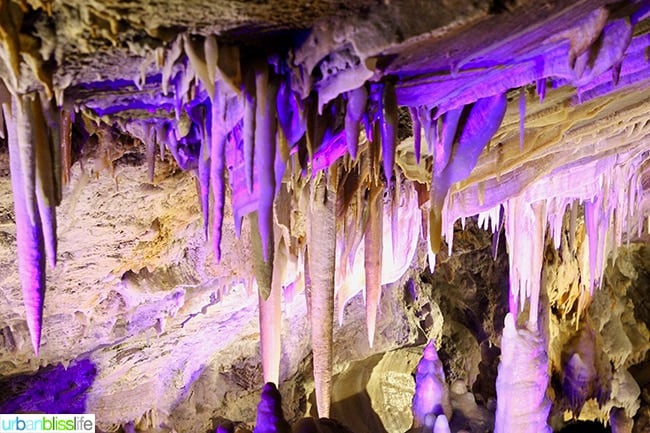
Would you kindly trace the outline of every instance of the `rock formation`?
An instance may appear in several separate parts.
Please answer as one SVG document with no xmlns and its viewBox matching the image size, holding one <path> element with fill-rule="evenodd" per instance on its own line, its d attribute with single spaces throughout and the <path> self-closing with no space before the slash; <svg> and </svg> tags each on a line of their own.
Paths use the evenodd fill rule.
<svg viewBox="0 0 650 433">
<path fill-rule="evenodd" d="M 437 432 L 557 430 L 573 420 L 610 423 L 615 431 L 643 432 L 650 423 L 648 244 L 650 225 L 650 168 L 648 107 L 650 8 L 646 1 L 458 1 L 374 1 L 158 2 L 0 0 L 0 379 L 8 393 L 0 398 L 0 412 L 85 411 L 95 413 L 100 431 L 201 431 L 249 429 L 267 413 L 283 415 L 254 430 L 289 430 L 288 424 L 311 415 L 297 430 L 405 431 L 410 428 Z M 256 413 L 260 388 L 264 397 Z"/>
</svg>

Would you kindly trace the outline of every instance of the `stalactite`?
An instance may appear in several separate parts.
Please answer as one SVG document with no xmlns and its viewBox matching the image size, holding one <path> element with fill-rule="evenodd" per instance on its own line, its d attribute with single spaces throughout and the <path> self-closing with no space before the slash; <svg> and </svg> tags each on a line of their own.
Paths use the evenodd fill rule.
<svg viewBox="0 0 650 433">
<path fill-rule="evenodd" d="M 27 98 L 29 102 L 30 119 L 33 129 L 33 142 L 35 159 L 36 195 L 38 212 L 42 227 L 46 255 L 51 267 L 55 268 L 57 257 L 56 209 L 57 201 L 55 189 L 57 183 L 55 179 L 54 157 L 52 153 L 52 148 L 48 134 L 48 128 L 45 120 L 40 96 L 36 94 Z"/>
<path fill-rule="evenodd" d="M 456 130 L 463 110 L 458 109 L 448 113 L 444 116 L 441 137 L 436 141 L 430 193 L 429 230 L 429 241 L 430 255 L 438 252 L 440 248 L 443 219 L 443 207 L 451 185 L 468 177 L 476 164 L 480 154 L 498 129 L 504 117 L 507 104 L 505 94 L 480 99 L 471 106 L 461 132 Z"/>
<path fill-rule="evenodd" d="M 199 197 L 203 219 L 203 230 L 205 239 L 208 239 L 209 224 L 210 192 L 210 186 L 211 148 L 212 138 L 209 140 L 204 138 L 201 143 L 200 153 L 199 154 L 197 171 L 199 186 Z M 215 114 L 212 112 L 211 116 Z"/>
<path fill-rule="evenodd" d="M 519 135 L 520 151 L 522 152 L 524 151 L 525 129 L 526 105 L 526 92 L 525 87 L 521 87 L 519 94 L 519 114 L 520 118 L 519 123 Z"/>
<path fill-rule="evenodd" d="M 229 91 L 239 96 L 242 80 L 240 50 L 239 46 L 235 45 L 221 44 L 218 47 L 218 57 L 217 68 L 215 72 L 215 79 L 226 85 Z"/>
<path fill-rule="evenodd" d="M 273 242 L 273 203 L 276 187 L 275 172 L 276 134 L 276 108 L 277 80 L 273 77 L 269 77 L 268 67 L 264 62 L 256 72 L 256 97 L 257 101 L 256 112 L 255 145 L 255 165 L 260 187 L 260 197 L 258 207 L 259 228 L 265 260 L 270 259 Z"/>
<path fill-rule="evenodd" d="M 364 263 L 366 279 L 365 297 L 366 303 L 366 317 L 369 346 L 373 346 L 377 314 L 381 293 L 381 284 L 383 244 L 383 188 L 381 184 L 371 183 L 369 188 L 368 209 L 368 218 L 364 235 L 364 249 L 365 247 Z"/>
<path fill-rule="evenodd" d="M 244 78 L 243 83 L 244 88 L 243 93 L 244 118 L 243 123 L 243 140 L 244 174 L 247 188 L 249 193 L 253 193 L 254 177 L 254 164 L 255 142 L 257 105 L 256 98 L 255 76 L 253 68 L 249 68 Z"/>
<path fill-rule="evenodd" d="M 10 102 L 4 102 L 2 107 L 6 121 L 10 161 L 11 175 L 16 225 L 17 252 L 19 272 L 26 314 L 26 319 L 34 352 L 38 355 L 40 345 L 45 288 L 45 262 L 44 241 L 36 201 L 33 196 L 34 192 L 30 195 L 26 195 L 24 182 L 25 176 L 23 161 L 33 162 L 33 147 L 30 136 L 19 131 L 26 126 L 19 120 L 25 117 L 25 113 L 19 113 L 25 109 L 24 104 L 20 103 L 19 98 L 14 96 Z M 27 210 L 31 208 L 32 218 Z M 30 141 L 22 141 L 29 136 Z M 32 176 L 34 171 L 32 167 Z"/>
<path fill-rule="evenodd" d="M 546 213 L 546 203 L 542 201 L 531 203 L 527 202 L 525 198 L 516 197 L 505 203 L 505 226 L 509 257 L 510 279 L 510 311 L 516 318 L 518 311 L 523 310 L 526 299 L 530 300 L 530 305 L 528 322 L 531 327 L 537 326 L 539 300 L 545 231 L 547 222 Z"/>
<path fill-rule="evenodd" d="M 603 208 L 603 198 L 601 194 L 597 194 L 592 200 L 589 200 L 584 203 L 584 214 L 586 231 L 589 243 L 589 261 L 590 289 L 592 296 L 594 288 L 599 287 L 602 282 L 602 278 L 606 257 L 606 253 L 609 249 L 607 243 L 607 232 L 609 225 L 609 219 Z"/>
<path fill-rule="evenodd" d="M 359 136 L 361 119 L 365 110 L 368 97 L 368 93 L 365 86 L 362 86 L 354 90 L 347 92 L 347 101 L 345 119 L 345 123 L 346 143 L 348 151 L 352 158 L 356 160 L 358 150 Z"/>
<path fill-rule="evenodd" d="M 146 135 L 145 139 L 146 155 L 148 177 L 149 181 L 153 183 L 154 179 L 155 171 L 156 148 L 155 135 L 155 130 L 151 124 L 148 124 L 146 128 L 145 135 Z"/>
<path fill-rule="evenodd" d="M 306 125 L 302 108 L 296 98 L 287 80 L 283 79 L 280 83 L 277 98 L 277 112 L 278 122 L 290 149 L 303 137 L 306 129 Z"/>
<path fill-rule="evenodd" d="M 24 96 L 20 96 L 12 98 L 13 121 L 16 122 L 17 138 L 19 145 L 18 149 L 20 161 L 21 170 L 16 172 L 23 176 L 21 182 L 24 191 L 21 194 L 26 200 L 28 204 L 25 209 L 32 225 L 36 225 L 36 215 L 37 209 L 35 191 L 35 159 L 34 148 L 32 142 L 33 137 L 32 124 L 29 118 L 29 111 L 28 102 Z"/>
<path fill-rule="evenodd" d="M 577 220 L 579 205 L 577 200 L 573 200 L 571 204 L 569 220 L 569 247 L 574 254 L 575 254 L 577 246 L 575 240 L 575 236 L 577 224 Z"/>
<path fill-rule="evenodd" d="M 429 231 L 428 235 L 429 241 L 429 248 L 433 254 L 437 254 L 440 250 L 442 229 L 442 211 L 445 199 L 451 184 L 444 176 L 446 168 L 450 161 L 452 154 L 452 148 L 457 133 L 457 129 L 463 108 L 459 108 L 446 113 L 443 117 L 442 129 L 440 139 L 435 141 L 434 146 L 434 160 L 432 168 L 432 177 L 430 193 Z M 430 128 L 435 128 L 435 122 L 433 122 Z"/>
<path fill-rule="evenodd" d="M 51 156 L 51 168 L 52 172 L 50 176 L 52 180 L 53 188 L 53 198 L 54 206 L 58 206 L 61 203 L 63 196 L 62 174 L 63 170 L 61 141 L 62 133 L 61 116 L 60 109 L 56 104 L 54 100 L 50 97 L 47 101 L 43 98 L 41 99 L 46 131 L 48 146 Z"/>
<path fill-rule="evenodd" d="M 539 97 L 540 103 L 543 103 L 545 98 L 546 92 L 547 80 L 545 77 L 536 81 L 536 92 Z"/>
<path fill-rule="evenodd" d="M 335 211 L 336 195 L 328 181 L 323 175 L 319 174 L 312 179 L 308 236 L 309 272 L 311 280 L 311 324 L 314 378 L 318 413 L 319 417 L 329 417 L 332 385 L 331 381 L 332 369 L 332 342 L 334 303 L 336 236 L 336 216 Z"/>
<path fill-rule="evenodd" d="M 391 226 L 391 233 L 392 251 L 394 255 L 395 255 L 399 241 L 400 216 L 399 211 L 401 199 L 401 178 L 399 173 L 396 173 L 396 181 L 394 185 L 393 192 L 391 196 L 391 208 L 390 212 Z"/>
<path fill-rule="evenodd" d="M 210 183 L 213 195 L 212 241 L 216 259 L 218 263 L 221 258 L 221 245 L 223 221 L 224 216 L 226 184 L 226 160 L 225 153 L 227 136 L 228 132 L 226 129 L 226 94 L 220 93 L 212 105 L 211 124 L 210 151 Z"/>
<path fill-rule="evenodd" d="M 409 112 L 411 120 L 414 140 L 414 153 L 417 165 L 420 163 L 421 155 L 421 140 L 422 126 L 420 121 L 420 117 L 418 113 L 418 109 L 414 107 L 409 107 Z"/>
<path fill-rule="evenodd" d="M 386 183 L 390 188 L 394 164 L 397 142 L 397 136 L 399 119 L 399 115 L 394 84 L 391 82 L 386 82 L 383 87 L 380 115 L 382 143 L 382 156 L 384 172 Z"/>
<path fill-rule="evenodd" d="M 273 256 L 265 258 L 263 254 L 263 246 L 259 234 L 257 213 L 254 212 L 248 215 L 251 227 L 251 239 L 255 274 L 258 287 L 260 336 L 260 340 L 263 376 L 265 382 L 279 383 L 279 368 L 281 348 L 281 313 L 280 309 L 281 291 L 272 291 L 273 283 Z M 270 253 L 273 255 L 273 248 Z"/>
<path fill-rule="evenodd" d="M 207 78 L 210 83 L 216 83 L 218 73 L 217 73 L 219 57 L 219 48 L 216 37 L 215 35 L 207 35 L 204 41 L 204 48 L 206 67 L 208 76 Z M 213 93 L 209 95 L 212 100 L 214 100 L 214 88 Z"/>
<path fill-rule="evenodd" d="M 214 99 L 215 86 L 215 82 L 210 80 L 210 74 L 208 71 L 208 67 L 206 60 L 203 44 L 195 37 L 186 34 L 184 37 L 184 45 L 183 43 L 184 50 L 189 59 L 192 68 L 196 75 L 201 81 L 211 99 Z"/>
<path fill-rule="evenodd" d="M 179 35 L 167 51 L 167 55 L 162 69 L 162 73 L 161 84 L 163 95 L 167 95 L 169 90 L 169 85 L 173 69 L 175 63 L 181 55 L 182 49 L 183 37 Z"/>
<path fill-rule="evenodd" d="M 16 88 L 21 75 L 20 68 L 20 42 L 19 33 L 22 16 L 20 18 L 19 23 L 15 21 L 16 16 L 11 9 L 14 4 L 9 1 L 2 1 L 0 4 L 0 44 L 3 48 L 0 52 L 0 56 L 3 57 L 4 63 L 9 69 L 9 74 L 12 79 L 12 83 L 8 83 L 11 87 Z"/>
</svg>

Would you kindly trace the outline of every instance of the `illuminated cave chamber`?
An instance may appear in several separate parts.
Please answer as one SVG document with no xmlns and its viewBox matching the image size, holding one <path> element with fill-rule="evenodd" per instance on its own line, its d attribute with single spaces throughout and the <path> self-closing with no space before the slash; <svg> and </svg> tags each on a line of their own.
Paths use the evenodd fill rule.
<svg viewBox="0 0 650 433">
<path fill-rule="evenodd" d="M 242 3 L 229 0 L 208 5 L 192 2 L 20 2 L 0 1 L 0 264 L 0 386 L 0 412 L 95 412 L 100 431 L 272 431 L 552 432 L 575 420 L 594 420 L 616 432 L 646 432 L 650 423 L 650 247 L 649 89 L 650 5 L 647 1 L 506 2 L 350 1 Z"/>
</svg>

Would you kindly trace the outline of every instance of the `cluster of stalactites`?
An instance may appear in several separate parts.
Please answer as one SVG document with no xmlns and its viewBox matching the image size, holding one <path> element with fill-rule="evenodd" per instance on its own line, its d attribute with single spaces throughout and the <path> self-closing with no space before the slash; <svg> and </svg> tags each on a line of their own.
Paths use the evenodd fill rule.
<svg viewBox="0 0 650 433">
<path fill-rule="evenodd" d="M 277 56 L 261 58 L 232 47 L 222 47 L 214 37 L 181 36 L 173 43 L 162 63 L 163 92 L 175 85 L 177 123 L 168 122 L 157 136 L 163 139 L 183 168 L 196 168 L 206 234 L 212 221 L 211 237 L 216 256 L 219 260 L 226 182 L 230 182 L 235 227 L 238 232 L 244 216 L 251 215 L 255 272 L 260 295 L 260 329 L 265 382 L 279 382 L 281 292 L 290 272 L 302 279 L 298 286 L 310 286 L 308 303 L 311 322 L 323 325 L 311 330 L 319 414 L 328 414 L 332 351 L 331 347 L 335 292 L 338 288 L 339 309 L 359 289 L 349 287 L 358 254 L 362 253 L 369 345 L 373 343 L 382 284 L 389 278 L 383 278 L 384 232 L 389 231 L 391 251 L 398 250 L 401 236 L 398 227 L 400 215 L 409 216 L 411 230 L 405 231 L 409 246 L 415 246 L 420 227 L 415 210 L 429 201 L 424 236 L 434 253 L 440 248 L 442 207 L 452 184 L 469 176 L 480 154 L 502 122 L 506 106 L 506 95 L 494 95 L 445 113 L 424 107 L 411 110 L 416 138 L 424 130 L 432 162 L 430 191 L 403 186 L 402 175 L 395 164 L 399 115 L 394 81 L 386 76 L 381 82 L 367 83 L 321 105 L 315 93 L 303 98 L 293 69 Z M 193 164 L 182 158 L 181 145 L 194 132 L 200 150 Z M 300 212 L 310 224 L 298 232 L 291 223 L 291 213 Z M 383 217 L 387 209 L 390 216 L 388 231 Z M 419 138 L 415 150 L 419 162 L 421 156 Z M 343 257 L 344 267 L 337 262 L 336 257 Z"/>
<path fill-rule="evenodd" d="M 639 237 L 644 227 L 644 215 L 640 206 L 642 186 L 640 175 L 643 154 L 629 156 L 615 156 L 603 158 L 597 163 L 590 163 L 580 168 L 555 173 L 552 178 L 544 178 L 504 204 L 479 214 L 479 226 L 491 231 L 497 236 L 500 229 L 504 225 L 509 256 L 510 270 L 510 311 L 516 316 L 529 301 L 529 320 L 532 326 L 537 323 L 538 305 L 544 246 L 547 232 L 555 248 L 559 249 L 562 241 L 568 242 L 569 248 L 577 256 L 576 232 L 581 208 L 584 216 L 584 225 L 588 243 L 587 254 L 581 257 L 581 289 L 590 295 L 603 284 L 603 274 L 609 257 L 615 260 L 616 252 L 623 242 L 625 233 L 628 239 L 633 236 L 632 228 L 636 227 Z M 577 317 L 586 306 L 583 301 L 580 306 Z M 586 180 L 579 183 L 574 182 L 576 177 Z"/>
<path fill-rule="evenodd" d="M 60 112 L 46 95 L 39 92 L 20 94 L 0 80 L 0 137 L 8 142 L 16 227 L 17 255 L 27 323 L 34 351 L 38 354 L 41 337 L 43 306 L 45 291 L 45 269 L 47 260 L 52 267 L 56 265 L 57 247 L 55 207 L 60 203 L 62 195 L 62 184 L 68 180 L 70 153 L 69 121 L 60 118 Z M 65 110 L 61 115 L 66 116 Z"/>
</svg>

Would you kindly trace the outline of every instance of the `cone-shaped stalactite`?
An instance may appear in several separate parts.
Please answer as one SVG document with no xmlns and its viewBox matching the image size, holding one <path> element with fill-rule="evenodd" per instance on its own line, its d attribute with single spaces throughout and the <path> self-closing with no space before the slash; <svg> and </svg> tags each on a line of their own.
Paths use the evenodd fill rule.
<svg viewBox="0 0 650 433">
<path fill-rule="evenodd" d="M 276 114 L 276 98 L 278 87 L 277 79 L 270 75 L 269 67 L 265 62 L 257 66 L 255 79 L 256 91 L 255 149 L 254 158 L 256 171 L 260 188 L 260 197 L 258 205 L 258 223 L 262 246 L 264 259 L 272 262 L 271 253 L 273 246 L 273 204 L 276 188 L 275 165 L 277 143 L 276 138 L 277 125 Z"/>
<path fill-rule="evenodd" d="M 365 289 L 366 303 L 366 318 L 369 346 L 373 346 L 377 315 L 381 293 L 382 262 L 383 248 L 383 195 L 384 189 L 382 184 L 377 184 L 371 181 L 370 184 L 368 198 L 368 217 L 365 230 L 364 239 L 364 255 L 365 275 L 366 285 Z"/>
<path fill-rule="evenodd" d="M 12 96 L 10 101 L 3 98 L 2 108 L 6 122 L 15 215 L 18 264 L 28 327 L 34 352 L 38 355 L 40 344 L 45 288 L 45 252 L 43 230 L 35 190 L 35 148 L 32 138 L 32 131 L 27 112 L 29 102 L 27 97 Z"/>
<path fill-rule="evenodd" d="M 308 242 L 308 263 L 311 282 L 311 325 L 314 379 L 316 391 L 317 408 L 319 417 L 329 417 L 332 386 L 331 382 L 332 368 L 332 342 L 334 303 L 336 232 L 336 217 L 335 213 L 336 195 L 335 191 L 324 174 L 319 174 L 311 181 L 311 198 L 310 202 Z"/>
<path fill-rule="evenodd" d="M 347 92 L 347 99 L 345 119 L 345 127 L 346 145 L 349 153 L 352 158 L 356 160 L 358 148 L 360 127 L 361 120 L 366 107 L 368 97 L 368 93 L 365 86 L 362 86 L 357 89 Z"/>
<path fill-rule="evenodd" d="M 451 185 L 467 178 L 476 164 L 481 153 L 500 126 L 506 111 L 507 101 L 505 94 L 502 94 L 480 99 L 470 106 L 449 111 L 443 115 L 441 136 L 435 142 L 434 157 L 430 195 L 429 234 L 429 244 L 432 252 L 436 253 L 440 250 L 442 225 L 442 214 L 443 206 Z M 430 127 L 435 128 L 436 122 Z"/>
<path fill-rule="evenodd" d="M 274 256 L 272 247 L 267 260 L 264 259 L 262 242 L 258 230 L 258 218 L 257 213 L 250 213 L 249 218 L 251 228 L 252 246 L 255 274 L 258 287 L 259 307 L 260 341 L 264 382 L 279 383 L 279 370 L 281 350 L 281 291 L 273 288 L 273 264 Z"/>
<path fill-rule="evenodd" d="M 217 262 L 221 260 L 221 243 L 225 205 L 226 187 L 226 161 L 225 151 L 228 131 L 226 127 L 226 94 L 220 93 L 212 105 L 210 147 L 210 172 L 209 177 L 213 198 L 212 237 L 213 248 Z M 205 155 L 200 155 L 199 158 L 205 158 Z"/>
</svg>

